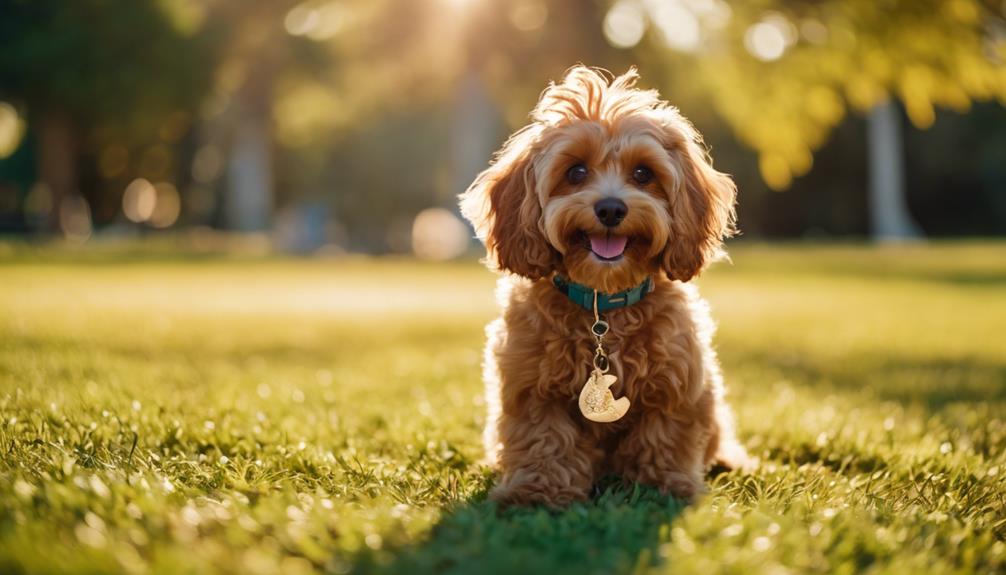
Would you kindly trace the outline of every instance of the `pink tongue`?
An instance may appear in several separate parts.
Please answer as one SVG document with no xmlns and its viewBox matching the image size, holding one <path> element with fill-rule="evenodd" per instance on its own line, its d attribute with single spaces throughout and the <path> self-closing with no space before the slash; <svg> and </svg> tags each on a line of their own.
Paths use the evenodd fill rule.
<svg viewBox="0 0 1006 575">
<path fill-rule="evenodd" d="M 597 255 L 603 258 L 610 259 L 621 255 L 624 251 L 627 241 L 627 237 L 614 235 L 610 236 L 603 234 L 594 234 L 589 236 L 592 251 Z"/>
</svg>

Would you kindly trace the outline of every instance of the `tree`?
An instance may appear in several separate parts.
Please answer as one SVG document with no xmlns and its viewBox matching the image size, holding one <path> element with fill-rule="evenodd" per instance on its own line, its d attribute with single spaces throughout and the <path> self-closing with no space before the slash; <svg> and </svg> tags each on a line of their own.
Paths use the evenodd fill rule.
<svg viewBox="0 0 1006 575">
<path fill-rule="evenodd" d="M 207 85 L 206 67 L 192 64 L 207 60 L 207 43 L 191 36 L 175 25 L 156 0 L 79 0 L 69 3 L 53 0 L 1 0 L 0 5 L 0 37 L 5 39 L 0 55 L 0 98 L 20 103 L 27 109 L 29 127 L 36 134 L 38 180 L 49 188 L 53 198 L 49 229 L 55 228 L 62 199 L 79 191 L 80 179 L 78 164 L 82 147 L 96 139 L 141 137 L 157 131 L 167 116 L 193 108 L 201 98 Z"/>
<path fill-rule="evenodd" d="M 614 3 L 606 19 L 606 30 L 615 42 L 641 39 L 626 33 L 647 24 L 652 27 L 646 52 L 676 71 L 674 78 L 688 78 L 695 92 L 710 100 L 717 113 L 731 125 L 737 138 L 758 153 L 761 176 L 772 189 L 785 190 L 794 178 L 811 170 L 813 155 L 848 112 L 872 113 L 873 131 L 880 136 L 890 124 L 889 100 L 900 99 L 912 124 L 925 130 L 934 122 L 936 105 L 966 112 L 973 101 L 995 100 L 1006 104 L 1006 38 L 1003 34 L 1004 8 L 975 0 L 760 0 L 744 3 L 680 0 L 620 0 Z M 896 183 L 871 193 L 872 211 L 903 222 L 880 221 L 876 229 L 911 231 Z M 896 139 L 881 136 L 872 140 L 895 143 Z M 889 151 L 874 150 L 873 156 L 890 156 Z"/>
</svg>

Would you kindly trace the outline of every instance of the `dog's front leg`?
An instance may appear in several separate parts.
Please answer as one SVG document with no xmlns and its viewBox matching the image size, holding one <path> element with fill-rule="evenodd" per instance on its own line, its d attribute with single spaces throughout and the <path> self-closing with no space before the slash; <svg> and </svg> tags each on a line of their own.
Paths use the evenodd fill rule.
<svg viewBox="0 0 1006 575">
<path fill-rule="evenodd" d="M 703 492 L 704 456 L 712 430 L 711 397 L 706 394 L 698 404 L 671 412 L 653 409 L 644 413 L 636 426 L 619 444 L 613 459 L 615 469 L 625 480 L 650 485 L 682 499 L 691 500 Z"/>
<path fill-rule="evenodd" d="M 561 400 L 536 397 L 522 401 L 511 410 L 505 406 L 499 422 L 499 432 L 502 445 L 498 461 L 500 472 L 499 480 L 489 494 L 492 499 L 504 505 L 523 505 L 542 504 L 552 507 L 561 507 L 586 498 L 593 483 L 594 459 L 599 456 L 595 448 L 587 444 L 571 418 L 568 408 Z"/>
</svg>

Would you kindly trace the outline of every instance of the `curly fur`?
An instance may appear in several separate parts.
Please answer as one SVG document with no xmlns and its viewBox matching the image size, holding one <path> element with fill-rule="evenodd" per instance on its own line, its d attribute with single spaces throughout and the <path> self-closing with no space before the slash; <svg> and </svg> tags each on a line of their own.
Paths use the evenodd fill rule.
<svg viewBox="0 0 1006 575">
<path fill-rule="evenodd" d="M 510 138 L 491 164 L 461 197 L 461 208 L 487 246 L 487 264 L 505 273 L 498 285 L 502 316 L 488 326 L 484 373 L 489 410 L 485 436 L 487 456 L 501 471 L 491 496 L 502 503 L 560 506 L 586 498 L 595 479 L 610 472 L 679 496 L 690 499 L 702 491 L 704 471 L 714 462 L 733 467 L 745 465 L 749 458 L 736 439 L 712 340 L 714 326 L 705 303 L 688 281 L 719 255 L 722 239 L 733 233 L 735 186 L 729 177 L 712 169 L 700 137 L 689 122 L 651 90 L 637 90 L 635 69 L 613 79 L 598 70 L 577 66 L 544 92 L 532 114 L 532 122 Z M 605 313 L 611 328 L 605 342 L 618 380 L 611 392 L 630 399 L 631 407 L 625 417 L 613 423 L 591 423 L 579 413 L 576 399 L 589 374 L 593 349 L 590 313 L 569 301 L 550 284 L 555 273 L 607 293 L 622 291 L 654 277 L 655 291 L 634 306 Z M 603 197 L 618 197 L 628 206 L 627 215 L 614 231 L 630 239 L 621 260 L 603 262 L 590 251 L 586 235 L 605 231 L 592 208 Z M 563 176 L 577 162 L 588 167 L 590 176 L 580 184 L 570 184 Z M 647 166 L 656 176 L 644 185 L 630 179 L 634 167 Z"/>
</svg>

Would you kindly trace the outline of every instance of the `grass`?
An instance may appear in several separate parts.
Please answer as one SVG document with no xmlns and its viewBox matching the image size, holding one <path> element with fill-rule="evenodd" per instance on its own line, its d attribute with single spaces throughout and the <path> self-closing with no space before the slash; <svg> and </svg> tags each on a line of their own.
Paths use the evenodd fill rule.
<svg viewBox="0 0 1006 575">
<path fill-rule="evenodd" d="M 0 274 L 0 572 L 443 573 L 508 572 L 539 573 L 992 573 L 1006 568 L 1006 245 L 971 243 L 894 248 L 742 245 L 732 250 L 734 266 L 717 266 L 700 281 L 721 325 L 718 344 L 743 440 L 764 464 L 753 474 L 728 473 L 710 479 L 710 495 L 690 507 L 646 489 L 600 485 L 595 500 L 558 513 L 537 509 L 499 511 L 484 498 L 492 475 L 478 463 L 483 415 L 479 369 L 483 324 L 493 316 L 493 277 L 473 263 L 434 265 L 388 260 L 303 261 L 172 256 L 124 257 L 103 253 L 6 249 Z"/>
</svg>

